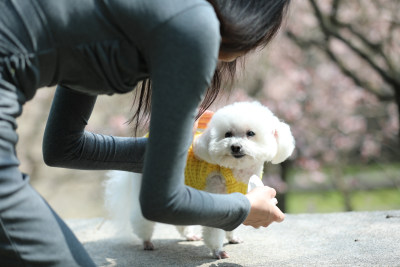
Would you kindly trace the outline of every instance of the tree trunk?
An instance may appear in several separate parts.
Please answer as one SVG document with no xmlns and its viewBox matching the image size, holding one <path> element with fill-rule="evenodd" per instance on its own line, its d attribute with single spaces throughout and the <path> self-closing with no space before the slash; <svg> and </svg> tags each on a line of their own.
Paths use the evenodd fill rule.
<svg viewBox="0 0 400 267">
<path fill-rule="evenodd" d="M 287 184 L 289 171 L 290 170 L 291 162 L 290 160 L 286 160 L 280 164 L 281 168 L 280 169 L 280 174 L 282 181 L 286 184 Z M 277 194 L 276 199 L 277 197 L 278 202 L 277 206 L 283 211 L 281 212 L 286 212 L 287 208 L 286 198 L 287 196 L 287 190 L 285 190 L 282 192 Z"/>
<path fill-rule="evenodd" d="M 334 184 L 334 185 L 343 198 L 343 202 L 345 210 L 346 211 L 352 211 L 353 209 L 351 202 L 351 189 L 346 184 L 344 176 L 342 170 L 343 162 L 337 164 L 335 164 L 334 169 L 332 180 Z"/>
<path fill-rule="evenodd" d="M 397 145 L 400 150 L 400 88 L 395 88 L 394 92 L 395 96 L 395 102 L 397 106 L 398 116 L 398 124 L 399 126 L 397 140 L 398 144 Z M 398 153 L 396 153 L 398 157 L 399 156 Z"/>
</svg>

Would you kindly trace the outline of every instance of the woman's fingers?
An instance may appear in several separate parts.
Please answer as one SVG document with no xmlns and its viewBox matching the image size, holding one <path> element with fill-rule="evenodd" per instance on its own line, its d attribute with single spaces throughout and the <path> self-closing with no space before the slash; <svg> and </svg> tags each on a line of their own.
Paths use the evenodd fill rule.
<svg viewBox="0 0 400 267">
<path fill-rule="evenodd" d="M 274 221 L 278 222 L 278 223 L 283 221 L 285 219 L 285 215 L 284 214 L 279 208 L 275 206 L 274 209 L 275 209 L 274 212 L 275 216 L 276 216 Z"/>
<path fill-rule="evenodd" d="M 268 190 L 268 193 L 271 198 L 275 198 L 276 194 L 276 190 L 273 188 L 267 186 L 263 186 Z"/>
<path fill-rule="evenodd" d="M 265 227 L 269 226 L 273 222 L 281 222 L 284 220 L 285 216 L 280 209 L 276 206 L 277 202 L 276 195 L 276 190 L 266 186 L 258 187 L 250 191 L 246 196 L 249 200 L 251 205 L 251 209 L 249 215 L 243 223 L 245 225 L 249 225 L 257 228 L 261 226 Z"/>
</svg>

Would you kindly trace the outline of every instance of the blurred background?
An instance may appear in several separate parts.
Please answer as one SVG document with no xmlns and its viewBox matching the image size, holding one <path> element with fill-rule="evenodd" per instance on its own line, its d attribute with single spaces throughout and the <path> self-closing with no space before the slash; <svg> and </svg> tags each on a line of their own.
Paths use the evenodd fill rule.
<svg viewBox="0 0 400 267">
<path fill-rule="evenodd" d="M 279 198 L 279 206 L 288 213 L 304 213 L 400 209 L 400 39 L 400 0 L 353 1 L 333 0 L 320 1 L 312 0 L 293 0 L 285 26 L 275 40 L 266 49 L 254 53 L 246 59 L 246 66 L 230 94 L 222 96 L 212 109 L 237 101 L 257 100 L 268 106 L 275 114 L 290 125 L 296 140 L 296 149 L 292 157 L 281 165 L 265 164 L 264 183 L 277 189 Z M 106 172 L 71 170 L 47 167 L 43 162 L 41 149 L 43 132 L 54 92 L 54 88 L 40 89 L 35 98 L 24 107 L 24 112 L 19 121 L 20 140 L 18 150 L 22 170 L 31 175 L 31 183 L 63 218 L 82 218 L 106 216 L 103 206 L 103 181 L 107 179 Z M 132 136 L 132 126 L 125 123 L 132 114 L 133 94 L 99 97 L 87 129 L 98 133 L 125 136 Z"/>
</svg>

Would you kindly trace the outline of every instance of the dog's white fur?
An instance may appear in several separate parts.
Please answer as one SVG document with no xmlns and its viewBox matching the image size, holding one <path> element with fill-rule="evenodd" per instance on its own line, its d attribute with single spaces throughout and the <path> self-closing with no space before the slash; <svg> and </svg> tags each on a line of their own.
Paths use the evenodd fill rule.
<svg viewBox="0 0 400 267">
<path fill-rule="evenodd" d="M 206 129 L 193 143 L 194 153 L 199 159 L 231 169 L 236 179 L 247 184 L 252 176 L 261 174 L 265 162 L 277 164 L 288 158 L 294 150 L 294 139 L 288 125 L 275 117 L 269 109 L 257 102 L 238 102 L 219 109 L 213 116 Z M 141 174 L 114 171 L 109 173 L 110 179 L 106 181 L 105 204 L 112 218 L 121 223 L 129 221 L 135 234 L 143 241 L 144 249 L 150 250 L 154 249 L 151 239 L 155 223 L 146 220 L 142 216 L 138 199 L 141 181 Z M 229 256 L 222 249 L 225 236 L 230 243 L 241 243 L 240 239 L 235 236 L 233 232 L 226 232 L 218 228 L 203 227 L 203 236 L 204 242 L 216 258 L 225 258 Z M 227 193 L 224 178 L 218 173 L 211 173 L 207 179 L 205 191 L 222 194 Z M 179 226 L 178 231 L 188 240 L 199 240 L 198 236 L 192 232 L 192 228 Z"/>
</svg>

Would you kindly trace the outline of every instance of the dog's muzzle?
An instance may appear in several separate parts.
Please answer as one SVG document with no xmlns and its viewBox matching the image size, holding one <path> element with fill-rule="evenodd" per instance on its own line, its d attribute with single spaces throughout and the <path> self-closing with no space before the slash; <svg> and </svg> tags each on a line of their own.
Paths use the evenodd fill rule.
<svg viewBox="0 0 400 267">
<path fill-rule="evenodd" d="M 241 158 L 246 155 L 242 152 L 242 146 L 240 145 L 231 145 L 231 153 L 233 157 L 237 158 Z"/>
</svg>

